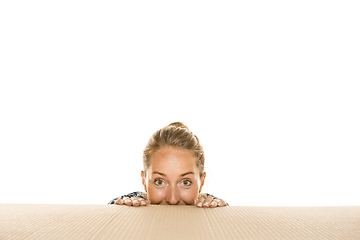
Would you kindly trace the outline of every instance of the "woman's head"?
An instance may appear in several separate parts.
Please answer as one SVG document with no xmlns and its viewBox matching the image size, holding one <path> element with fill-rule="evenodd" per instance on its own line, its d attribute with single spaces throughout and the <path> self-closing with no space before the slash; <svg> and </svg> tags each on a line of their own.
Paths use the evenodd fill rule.
<svg viewBox="0 0 360 240">
<path fill-rule="evenodd" d="M 150 139 L 144 151 L 143 157 L 144 171 L 142 171 L 142 178 L 144 187 L 148 194 L 148 198 L 152 204 L 193 204 L 202 188 L 206 174 L 204 171 L 204 152 L 199 140 L 183 123 L 175 122 L 155 132 Z"/>
</svg>

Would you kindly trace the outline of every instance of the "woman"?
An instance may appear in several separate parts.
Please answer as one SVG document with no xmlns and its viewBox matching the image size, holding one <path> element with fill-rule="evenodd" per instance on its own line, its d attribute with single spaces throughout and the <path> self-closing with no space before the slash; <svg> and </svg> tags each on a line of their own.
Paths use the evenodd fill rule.
<svg viewBox="0 0 360 240">
<path fill-rule="evenodd" d="M 172 205 L 195 205 L 199 207 L 215 207 L 228 205 L 225 201 L 217 198 L 209 194 L 204 194 L 200 193 L 205 181 L 206 173 L 204 170 L 204 153 L 198 138 L 181 122 L 175 122 L 155 132 L 150 139 L 143 153 L 143 159 L 144 171 L 141 172 L 142 182 L 146 193 L 140 192 L 136 192 L 116 198 L 108 203 L 112 204 L 134 206 L 145 206 L 149 204 Z"/>
</svg>

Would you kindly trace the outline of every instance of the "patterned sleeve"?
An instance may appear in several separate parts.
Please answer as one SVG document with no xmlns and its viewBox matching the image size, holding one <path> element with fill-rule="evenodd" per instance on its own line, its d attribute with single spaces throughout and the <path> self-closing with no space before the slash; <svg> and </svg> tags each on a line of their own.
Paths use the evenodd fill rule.
<svg viewBox="0 0 360 240">
<path fill-rule="evenodd" d="M 123 195 L 117 198 L 115 198 L 108 203 L 109 204 L 114 204 L 119 198 L 122 199 L 125 197 L 130 197 L 128 198 L 134 197 L 141 198 L 147 200 L 148 200 L 147 198 L 147 194 L 143 192 L 135 191 L 137 192 L 133 192 L 126 195 Z M 223 200 L 212 195 L 207 193 L 202 193 L 204 194 L 200 194 L 205 198 L 208 196 L 210 196 L 214 198 L 215 199 Z M 226 202 L 226 203 L 228 206 L 230 205 Z"/>
<path fill-rule="evenodd" d="M 128 198 L 134 197 L 141 198 L 147 200 L 147 198 L 146 193 L 137 191 L 135 192 L 133 192 L 126 195 L 123 195 L 117 198 L 115 198 L 108 203 L 109 204 L 114 204 L 119 198 L 122 199 L 126 197 L 130 197 Z"/>
</svg>

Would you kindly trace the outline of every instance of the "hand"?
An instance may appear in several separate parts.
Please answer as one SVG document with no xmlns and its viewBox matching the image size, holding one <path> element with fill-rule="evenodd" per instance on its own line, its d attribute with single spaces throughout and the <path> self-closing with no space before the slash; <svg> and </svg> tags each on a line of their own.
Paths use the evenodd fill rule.
<svg viewBox="0 0 360 240">
<path fill-rule="evenodd" d="M 142 198 L 133 197 L 129 198 L 130 197 L 125 197 L 122 199 L 120 198 L 116 200 L 117 201 L 113 204 L 119 205 L 136 206 L 134 207 L 141 206 L 146 206 L 150 204 L 150 201 L 146 200 Z"/>
<path fill-rule="evenodd" d="M 195 200 L 195 205 L 198 207 L 208 208 L 208 207 L 212 208 L 216 207 L 220 207 L 227 206 L 227 204 L 224 200 L 216 199 L 215 199 L 211 196 L 206 196 L 206 197 L 202 194 L 197 198 L 199 199 Z"/>
</svg>

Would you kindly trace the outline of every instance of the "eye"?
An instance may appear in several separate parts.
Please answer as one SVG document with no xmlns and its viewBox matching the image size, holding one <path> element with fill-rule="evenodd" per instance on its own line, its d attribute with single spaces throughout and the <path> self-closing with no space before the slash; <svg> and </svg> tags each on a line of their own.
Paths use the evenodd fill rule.
<svg viewBox="0 0 360 240">
<path fill-rule="evenodd" d="M 186 187 L 190 187 L 192 185 L 192 181 L 188 179 L 184 179 L 182 182 L 182 185 Z"/>
<path fill-rule="evenodd" d="M 156 186 L 161 186 L 159 187 L 164 186 L 165 186 L 165 181 L 161 179 L 156 179 L 155 178 L 154 183 Z"/>
</svg>

